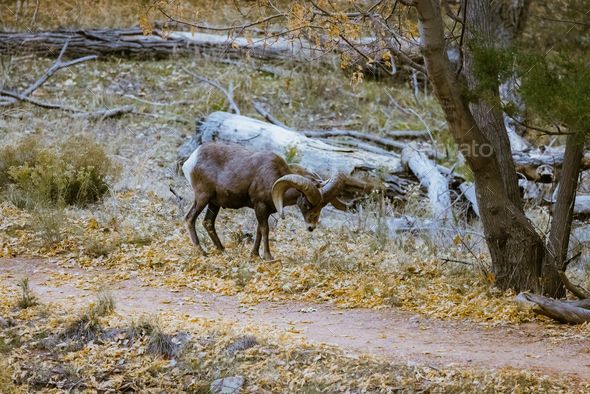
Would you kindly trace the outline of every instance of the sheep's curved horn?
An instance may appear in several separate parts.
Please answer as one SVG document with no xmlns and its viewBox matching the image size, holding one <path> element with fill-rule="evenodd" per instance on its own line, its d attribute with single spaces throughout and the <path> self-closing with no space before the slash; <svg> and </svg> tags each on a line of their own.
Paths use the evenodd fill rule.
<svg viewBox="0 0 590 394">
<path fill-rule="evenodd" d="M 316 172 L 309 170 L 302 166 L 297 164 L 289 164 L 291 171 L 295 174 L 301 175 L 310 178 L 319 182 L 321 182 L 321 178 Z"/>
<path fill-rule="evenodd" d="M 320 191 L 311 180 L 303 176 L 295 174 L 289 174 L 278 179 L 273 185 L 271 194 L 274 205 L 281 218 L 283 217 L 283 201 L 284 193 L 290 188 L 294 188 L 303 194 L 312 205 L 312 206 L 316 206 L 322 202 L 322 196 Z"/>
<path fill-rule="evenodd" d="M 329 203 L 336 198 L 344 186 L 344 183 L 346 178 L 343 173 L 339 173 L 334 176 L 327 181 L 321 188 L 320 193 L 321 191 L 322 200 L 325 204 Z"/>
</svg>

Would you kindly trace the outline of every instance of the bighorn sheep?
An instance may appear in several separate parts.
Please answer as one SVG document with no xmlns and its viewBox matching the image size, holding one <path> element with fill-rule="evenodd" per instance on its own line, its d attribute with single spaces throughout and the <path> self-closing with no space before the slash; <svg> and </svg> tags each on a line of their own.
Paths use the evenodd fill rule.
<svg viewBox="0 0 590 394">
<path fill-rule="evenodd" d="M 215 247 L 220 250 L 224 249 L 215 230 L 215 220 L 220 208 L 238 209 L 244 207 L 254 208 L 258 224 L 256 236 L 252 251 L 252 256 L 259 256 L 260 243 L 263 242 L 264 260 L 273 260 L 269 247 L 269 230 L 268 219 L 271 214 L 278 211 L 283 218 L 283 207 L 297 204 L 308 226 L 308 231 L 313 231 L 318 223 L 321 209 L 330 202 L 339 209 L 346 207 L 336 198 L 343 186 L 344 178 L 340 173 L 325 183 L 301 169 L 291 167 L 279 156 L 271 152 L 254 152 L 234 144 L 206 143 L 197 148 L 182 166 L 183 173 L 194 190 L 194 201 L 185 218 L 191 240 L 203 255 L 207 255 L 199 242 L 195 227 L 196 218 L 207 207 L 203 224 Z"/>
</svg>

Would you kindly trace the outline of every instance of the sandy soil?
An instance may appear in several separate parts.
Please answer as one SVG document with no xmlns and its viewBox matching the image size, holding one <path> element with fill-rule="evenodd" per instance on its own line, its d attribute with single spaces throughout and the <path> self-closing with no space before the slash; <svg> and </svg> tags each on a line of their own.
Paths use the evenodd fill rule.
<svg viewBox="0 0 590 394">
<path fill-rule="evenodd" d="M 574 379 L 590 379 L 589 346 L 585 340 L 569 339 L 563 342 L 547 335 L 541 325 L 533 324 L 493 327 L 462 321 L 441 321 L 395 309 L 380 310 L 344 310 L 325 304 L 309 304 L 289 302 L 277 303 L 262 303 L 254 306 L 241 304 L 239 298 L 200 292 L 189 289 L 180 291 L 161 287 L 150 287 L 134 274 L 129 279 L 113 283 L 109 288 L 117 304 L 117 310 L 123 314 L 171 312 L 190 316 L 232 321 L 245 326 L 255 324 L 298 332 L 307 342 L 331 344 L 359 354 L 366 353 L 400 361 L 442 367 L 451 365 L 485 369 L 509 367 L 534 371 L 550 375 L 570 376 Z M 0 274 L 9 280 L 28 276 L 33 290 L 44 302 L 65 303 L 77 305 L 87 304 L 95 292 L 77 286 L 81 279 L 95 277 L 99 272 L 104 275 L 104 270 L 61 267 L 49 260 L 16 258 L 12 259 L 0 259 Z M 51 273 L 71 274 L 72 280 L 52 285 Z"/>
</svg>

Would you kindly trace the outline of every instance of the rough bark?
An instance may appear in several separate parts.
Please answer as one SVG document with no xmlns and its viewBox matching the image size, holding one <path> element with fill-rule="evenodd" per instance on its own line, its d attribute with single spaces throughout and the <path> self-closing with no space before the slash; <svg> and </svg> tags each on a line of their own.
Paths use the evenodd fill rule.
<svg viewBox="0 0 590 394">
<path fill-rule="evenodd" d="M 515 199 L 513 187 L 507 188 L 505 178 L 501 177 L 502 168 L 499 163 L 500 158 L 489 138 L 480 128 L 473 115 L 462 92 L 461 87 L 445 51 L 445 37 L 439 2 L 435 0 L 416 0 L 419 21 L 420 35 L 426 67 L 436 96 L 444 111 L 450 131 L 465 157 L 469 166 L 474 173 L 478 203 L 488 245 L 491 254 L 496 283 L 501 289 L 529 290 L 538 291 L 541 266 L 545 249 L 541 239 Z M 509 147 L 508 141 L 504 131 L 505 144 Z M 489 154 L 477 154 L 484 151 Z M 514 180 L 514 189 L 518 190 Z"/>
<path fill-rule="evenodd" d="M 479 77 L 474 72 L 474 55 L 469 45 L 478 42 L 482 45 L 494 46 L 505 48 L 510 44 L 519 30 L 518 25 L 521 17 L 526 14 L 527 3 L 523 1 L 514 1 L 509 6 L 505 0 L 494 2 L 487 0 L 470 0 L 465 2 L 466 16 L 465 37 L 468 44 L 465 49 L 465 54 L 463 71 L 470 90 L 475 91 L 479 88 Z M 520 208 L 522 204 L 518 187 L 518 182 L 512 155 L 511 145 L 505 128 L 504 115 L 501 109 L 499 90 L 500 86 L 495 86 L 494 90 L 487 92 L 486 98 L 480 98 L 474 102 L 470 103 L 470 109 L 478 126 L 493 146 L 497 156 L 500 168 L 500 174 L 509 197 L 514 204 Z M 503 18 L 513 18 L 507 21 Z"/>
<path fill-rule="evenodd" d="M 574 213 L 574 206 L 578 183 L 580 164 L 584 150 L 584 143 L 574 134 L 568 136 L 565 152 L 564 165 L 557 195 L 557 201 L 554 209 L 548 241 L 547 250 L 543 267 L 543 276 L 542 285 L 544 294 L 558 298 L 565 296 L 565 289 L 558 271 L 565 271 L 565 263 L 567 256 L 572 221 Z"/>
<path fill-rule="evenodd" d="M 563 323 L 577 324 L 590 322 L 590 300 L 571 301 L 565 300 L 557 300 L 545 297 L 536 294 L 522 293 L 517 296 L 517 301 L 523 308 L 531 308 L 534 313 L 540 314 L 546 316 Z"/>
</svg>

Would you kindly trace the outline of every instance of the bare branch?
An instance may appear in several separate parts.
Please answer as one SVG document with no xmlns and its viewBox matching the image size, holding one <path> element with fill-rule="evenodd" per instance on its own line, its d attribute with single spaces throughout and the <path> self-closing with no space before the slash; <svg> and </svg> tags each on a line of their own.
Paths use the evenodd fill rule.
<svg viewBox="0 0 590 394">
<path fill-rule="evenodd" d="M 64 44 L 56 60 L 52 66 L 48 69 L 45 72 L 41 77 L 20 94 L 24 97 L 28 96 L 31 94 L 41 86 L 52 76 L 58 71 L 63 68 L 65 68 L 87 61 L 96 59 L 98 57 L 96 55 L 92 55 L 79 58 L 66 62 L 62 62 L 62 58 L 66 51 L 69 43 L 69 40 L 64 43 Z"/>
<path fill-rule="evenodd" d="M 389 138 L 360 132 L 361 131 L 347 130 L 335 130 L 315 131 L 307 130 L 302 133 L 308 137 L 318 138 L 335 137 L 350 137 L 375 143 L 375 144 L 383 146 L 389 149 L 396 149 L 400 150 L 405 148 L 407 144 L 399 142 Z"/>
<path fill-rule="evenodd" d="M 233 98 L 233 88 L 231 84 L 229 89 L 224 88 L 219 82 L 212 80 L 194 73 L 185 67 L 181 68 L 189 74 L 200 81 L 208 84 L 214 87 L 219 90 L 225 95 L 229 105 L 231 112 L 235 114 L 240 115 L 240 111 Z"/>
<path fill-rule="evenodd" d="M 573 134 L 575 133 L 567 132 L 563 132 L 557 127 L 558 131 L 553 131 L 541 128 L 536 126 L 530 125 L 521 121 L 515 117 L 505 112 L 507 116 L 519 125 L 528 129 L 538 131 L 544 134 L 551 135 L 568 135 Z"/>
<path fill-rule="evenodd" d="M 463 19 L 453 12 L 449 4 L 448 0 L 442 0 L 442 3 L 444 8 L 447 15 L 448 16 L 456 22 L 461 23 L 463 23 Z"/>
<path fill-rule="evenodd" d="M 371 20 L 377 31 L 379 31 L 381 36 L 386 40 L 387 48 L 392 51 L 394 55 L 395 55 L 406 64 L 415 69 L 427 75 L 428 75 L 426 68 L 412 60 L 402 49 L 400 43 L 395 40 L 396 36 L 394 32 L 390 30 L 385 22 L 378 17 L 374 15 L 370 15 Z"/>
<path fill-rule="evenodd" d="M 241 25 L 220 27 L 216 27 L 204 25 L 197 24 L 192 22 L 179 19 L 174 17 L 168 13 L 162 7 L 158 7 L 158 10 L 170 20 L 177 23 L 182 24 L 196 28 L 204 30 L 215 31 L 223 31 L 242 30 L 258 25 L 263 24 L 272 20 L 282 17 L 286 17 L 286 14 L 275 14 L 257 21 Z"/>
<path fill-rule="evenodd" d="M 262 106 L 262 104 L 256 101 L 252 101 L 255 110 L 269 122 L 275 125 L 282 127 L 286 129 L 291 130 L 291 128 L 290 128 L 283 123 L 277 119 Z"/>
<path fill-rule="evenodd" d="M 63 110 L 69 112 L 84 112 L 72 107 L 64 106 L 57 104 L 50 103 L 38 100 L 27 96 L 23 96 L 19 93 L 14 92 L 6 90 L 0 90 L 0 95 L 2 95 L 14 98 L 17 101 L 24 101 L 44 108 L 51 109 L 58 109 Z"/>
<path fill-rule="evenodd" d="M 113 108 L 108 108 L 95 111 L 91 112 L 78 113 L 73 116 L 77 118 L 98 119 L 102 120 L 110 117 L 117 117 L 123 114 L 135 112 L 135 107 L 131 105 L 124 105 L 124 106 Z"/>
</svg>

